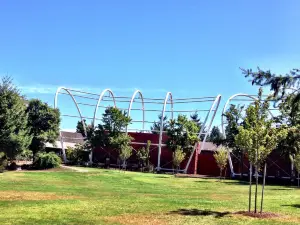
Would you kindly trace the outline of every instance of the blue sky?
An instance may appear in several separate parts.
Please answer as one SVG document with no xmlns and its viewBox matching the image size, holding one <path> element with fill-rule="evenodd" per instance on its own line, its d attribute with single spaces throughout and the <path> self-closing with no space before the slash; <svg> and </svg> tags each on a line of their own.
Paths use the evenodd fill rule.
<svg viewBox="0 0 300 225">
<path fill-rule="evenodd" d="M 0 75 L 10 75 L 29 98 L 40 98 L 52 105 L 56 87 L 63 86 L 92 91 L 98 93 L 105 88 L 110 88 L 118 95 L 131 95 L 136 88 L 142 90 L 145 97 L 164 97 L 167 91 L 171 91 L 175 97 L 194 97 L 222 95 L 221 109 L 229 96 L 238 92 L 255 94 L 257 89 L 249 84 L 238 67 L 249 68 L 262 67 L 282 74 L 292 68 L 299 67 L 300 57 L 299 31 L 300 13 L 300 2 L 272 0 L 266 1 L 150 1 L 55 1 L 21 1 L 1 0 L 0 5 Z M 59 106 L 62 112 L 76 114 L 75 107 L 64 96 L 59 99 Z M 75 128 L 74 120 L 64 120 L 61 127 L 65 129 Z M 84 115 L 91 116 L 93 110 L 87 108 Z M 146 120 L 153 120 L 155 116 L 149 116 Z M 220 114 L 215 123 L 220 124 Z"/>
</svg>

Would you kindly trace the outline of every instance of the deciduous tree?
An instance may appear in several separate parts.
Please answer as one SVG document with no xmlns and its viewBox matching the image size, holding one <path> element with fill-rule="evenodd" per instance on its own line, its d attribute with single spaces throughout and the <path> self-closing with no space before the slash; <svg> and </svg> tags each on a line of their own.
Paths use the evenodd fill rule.
<svg viewBox="0 0 300 225">
<path fill-rule="evenodd" d="M 174 152 L 173 153 L 173 164 L 175 168 L 176 172 L 177 172 L 180 167 L 180 165 L 185 158 L 186 155 L 180 146 L 177 146 Z"/>
<path fill-rule="evenodd" d="M 168 140 L 167 143 L 168 147 L 173 151 L 175 151 L 176 150 L 179 145 L 183 151 L 186 152 L 190 152 L 192 151 L 195 144 L 199 141 L 198 134 L 199 129 L 197 125 L 194 121 L 188 119 L 187 116 L 183 115 L 178 115 L 177 119 L 172 119 L 169 121 L 169 125 L 167 129 Z"/>
<path fill-rule="evenodd" d="M 256 175 L 255 201 L 254 212 L 257 213 L 257 197 L 258 177 L 258 173 L 262 165 L 264 164 L 267 157 L 276 147 L 279 141 L 286 136 L 286 129 L 277 129 L 272 126 L 273 120 L 268 118 L 268 114 L 269 102 L 262 100 L 262 89 L 260 89 L 258 96 L 258 100 L 255 101 L 254 105 L 250 105 L 246 110 L 246 116 L 244 122 L 244 126 L 239 126 L 239 133 L 235 136 L 236 143 L 239 147 L 247 152 L 250 163 L 255 167 Z M 249 212 L 251 207 L 250 203 L 251 201 L 251 177 L 250 175 Z M 263 202 L 263 192 L 262 194 L 262 202 Z M 262 210 L 262 204 L 261 205 L 261 212 Z M 264 191 L 264 184 L 263 189 Z M 265 172 L 264 175 L 265 178 Z"/>
<path fill-rule="evenodd" d="M 220 178 L 221 180 L 223 170 L 226 168 L 228 161 L 228 155 L 229 149 L 227 147 L 223 146 L 221 147 L 219 147 L 217 151 L 214 153 L 214 157 L 218 166 L 220 170 Z"/>
<path fill-rule="evenodd" d="M 148 169 L 150 161 L 150 151 L 151 141 L 149 140 L 148 139 L 146 147 L 147 148 L 143 147 L 137 151 L 137 157 L 142 163 L 144 168 L 145 165 Z"/>
<path fill-rule="evenodd" d="M 32 151 L 34 156 L 38 151 L 43 151 L 47 142 L 54 144 L 57 139 L 59 135 L 60 118 L 60 114 L 58 109 L 54 109 L 50 107 L 47 103 L 43 103 L 42 100 L 34 99 L 29 101 L 26 111 L 28 115 L 28 127 L 32 136 L 33 137 L 29 147 Z"/>
</svg>

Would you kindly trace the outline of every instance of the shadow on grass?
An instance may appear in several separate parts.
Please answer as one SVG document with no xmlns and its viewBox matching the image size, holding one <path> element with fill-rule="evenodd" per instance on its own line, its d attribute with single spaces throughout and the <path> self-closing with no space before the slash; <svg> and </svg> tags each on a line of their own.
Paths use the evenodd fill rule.
<svg viewBox="0 0 300 225">
<path fill-rule="evenodd" d="M 208 210 L 190 209 L 180 209 L 178 210 L 169 212 L 172 214 L 175 214 L 191 216 L 212 216 L 216 218 L 221 218 L 225 216 L 230 214 L 230 212 L 221 212 Z"/>
<path fill-rule="evenodd" d="M 206 178 L 203 179 L 202 177 L 202 180 L 199 180 L 195 182 L 203 183 L 207 183 L 218 182 L 222 184 L 229 185 L 249 185 L 249 182 L 245 181 L 234 180 L 230 181 L 232 180 L 215 180 L 211 181 L 213 180 Z"/>
<path fill-rule="evenodd" d="M 273 188 L 269 190 L 276 191 L 287 191 L 294 190 L 294 188 L 290 188 L 289 187 L 285 188 Z M 269 186 L 271 186 L 270 184 Z"/>
<path fill-rule="evenodd" d="M 296 208 L 300 208 L 300 204 L 292 204 L 290 205 L 280 205 L 283 206 L 292 207 Z"/>
</svg>

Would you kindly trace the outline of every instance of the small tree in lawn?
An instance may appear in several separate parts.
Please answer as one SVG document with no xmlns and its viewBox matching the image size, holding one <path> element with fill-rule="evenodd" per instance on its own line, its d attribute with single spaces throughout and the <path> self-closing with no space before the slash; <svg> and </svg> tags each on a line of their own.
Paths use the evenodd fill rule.
<svg viewBox="0 0 300 225">
<path fill-rule="evenodd" d="M 223 170 L 226 168 L 228 161 L 228 150 L 227 148 L 222 146 L 223 147 L 218 148 L 218 152 L 217 150 L 214 154 L 214 157 L 218 166 L 220 170 L 220 178 L 221 180 Z"/>
<path fill-rule="evenodd" d="M 298 153 L 294 158 L 294 164 L 298 174 L 298 186 L 299 188 L 299 183 L 300 183 L 299 179 L 300 167 L 300 153 Z"/>
<path fill-rule="evenodd" d="M 239 147 L 247 152 L 250 163 L 255 167 L 256 175 L 255 201 L 254 212 L 257 213 L 257 197 L 258 177 L 258 173 L 260 170 L 262 165 L 265 164 L 264 175 L 264 179 L 262 192 L 261 207 L 261 213 L 262 210 L 264 190 L 266 170 L 266 161 L 267 157 L 276 147 L 279 141 L 286 136 L 286 129 L 277 129 L 271 126 L 274 120 L 268 119 L 268 111 L 269 105 L 268 101 L 262 101 L 262 89 L 259 90 L 258 99 L 253 103 L 255 104 L 249 106 L 246 111 L 246 116 L 243 125 L 239 127 L 239 131 L 235 138 L 236 143 Z M 251 175 L 250 177 L 249 200 L 249 212 L 251 209 Z"/>
<path fill-rule="evenodd" d="M 180 167 L 181 162 L 185 159 L 186 152 L 185 154 L 180 146 L 177 146 L 176 150 L 173 153 L 173 164 L 176 170 L 176 174 L 177 172 Z"/>
<path fill-rule="evenodd" d="M 127 169 L 126 168 L 126 160 L 130 157 L 132 153 L 132 149 L 131 144 L 132 137 L 125 133 L 120 133 L 116 136 L 112 137 L 109 138 L 110 145 L 115 147 L 119 154 L 119 157 L 123 163 L 123 168 Z"/>
<path fill-rule="evenodd" d="M 132 154 L 132 147 L 128 145 L 122 145 L 121 147 L 119 156 L 123 163 L 123 167 L 126 171 L 126 161 Z"/>
<path fill-rule="evenodd" d="M 143 167 L 149 168 L 150 155 L 150 151 L 151 141 L 149 140 L 148 139 L 146 147 L 147 148 L 143 147 L 137 152 L 137 156 L 140 162 L 142 162 L 142 167 L 145 168 Z"/>
</svg>

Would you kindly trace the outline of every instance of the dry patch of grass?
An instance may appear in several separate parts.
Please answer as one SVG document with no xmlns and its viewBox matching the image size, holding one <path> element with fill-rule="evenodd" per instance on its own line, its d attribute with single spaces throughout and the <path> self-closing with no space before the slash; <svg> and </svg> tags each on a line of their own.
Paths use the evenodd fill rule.
<svg viewBox="0 0 300 225">
<path fill-rule="evenodd" d="M 53 200 L 72 199 L 78 199 L 81 197 L 75 196 L 66 196 L 58 195 L 55 193 L 47 192 L 43 192 L 25 191 L 0 191 L 0 201 L 7 201 L 26 200 Z"/>
<path fill-rule="evenodd" d="M 227 201 L 232 200 L 232 197 L 228 195 L 213 194 L 209 196 L 211 197 L 210 198 L 213 200 L 219 200 L 217 201 L 225 200 L 229 200 Z"/>
<path fill-rule="evenodd" d="M 132 225 L 138 225 L 142 224 L 153 225 L 165 225 L 170 224 L 168 221 L 168 216 L 164 215 L 150 214 L 146 215 L 136 214 L 123 214 L 125 215 L 120 215 L 116 216 L 104 217 L 105 221 L 112 223 L 116 223 Z"/>
</svg>

